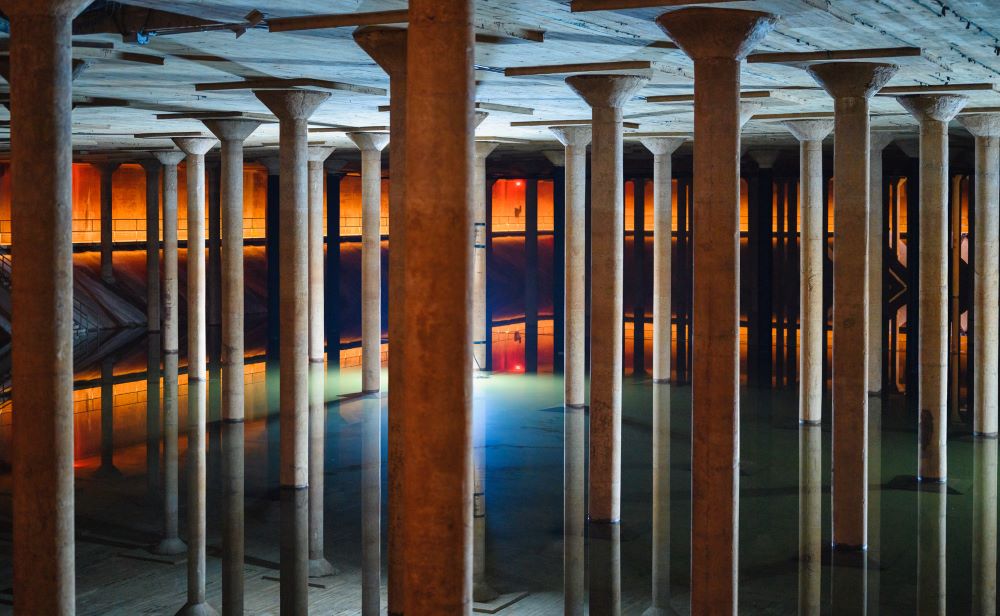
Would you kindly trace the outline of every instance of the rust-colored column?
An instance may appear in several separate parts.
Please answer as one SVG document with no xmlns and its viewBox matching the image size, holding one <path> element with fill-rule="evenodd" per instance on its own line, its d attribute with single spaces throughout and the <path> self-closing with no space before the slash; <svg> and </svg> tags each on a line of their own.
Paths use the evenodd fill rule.
<svg viewBox="0 0 1000 616">
<path fill-rule="evenodd" d="M 867 545 L 868 355 L 868 234 L 870 151 L 869 99 L 894 75 L 898 67 L 890 64 L 850 62 L 833 62 L 814 65 L 808 69 L 812 77 L 835 99 L 834 189 L 836 201 L 834 245 L 833 370 L 833 476 L 832 489 L 833 545 L 841 549 L 865 550 Z"/>
<path fill-rule="evenodd" d="M 883 224 L 885 216 L 883 194 L 883 172 L 882 157 L 883 151 L 893 140 L 895 136 L 891 133 L 873 131 L 870 136 L 869 224 L 868 256 L 869 260 L 869 327 L 868 390 L 870 395 L 880 395 L 882 391 L 883 361 L 883 349 L 885 344 L 882 327 L 883 318 L 883 287 L 882 283 L 883 267 L 883 247 L 884 243 Z"/>
<path fill-rule="evenodd" d="M 739 429 L 739 171 L 741 108 L 739 97 L 741 62 L 773 27 L 775 16 L 761 12 L 707 8 L 690 8 L 667 13 L 656 19 L 663 30 L 694 60 L 695 88 L 693 251 L 694 255 L 692 429 L 692 613 L 735 614 L 737 604 Z"/>
<path fill-rule="evenodd" d="M 975 184 L 975 236 L 974 307 L 975 320 L 974 335 L 974 432 L 981 435 L 996 436 L 998 429 L 998 357 L 1000 350 L 1000 335 L 998 331 L 998 314 L 996 308 L 1000 302 L 1000 210 L 1000 114 L 972 114 L 959 117 L 960 123 L 975 137 L 976 157 Z"/>
<path fill-rule="evenodd" d="M 147 332 L 159 334 L 160 328 L 160 225 L 160 173 L 162 165 L 155 159 L 144 159 L 141 164 L 145 172 L 146 202 L 146 270 L 147 304 Z"/>
<path fill-rule="evenodd" d="M 280 404 L 281 492 L 280 607 L 283 614 L 308 614 L 308 496 L 309 484 L 308 463 L 309 411 L 308 298 L 308 164 L 307 121 L 319 106 L 329 98 L 330 93 L 304 90 L 255 90 L 255 95 L 280 121 L 280 264 Z"/>
<path fill-rule="evenodd" d="M 12 389 L 17 410 L 13 417 L 13 567 L 14 611 L 19 614 L 73 615 L 75 606 L 73 395 L 73 282 L 72 256 L 71 19 L 86 3 L 81 0 L 12 0 L 2 7 L 10 22 L 11 148 L 13 258 L 18 282 L 12 288 Z"/>
<path fill-rule="evenodd" d="M 380 27 L 364 27 L 354 31 L 355 42 L 389 75 L 390 89 L 389 203 L 390 213 L 389 227 L 390 235 L 388 294 L 391 302 L 397 306 L 403 305 L 404 260 L 405 166 L 405 133 L 407 74 L 407 29 Z M 387 498 L 388 510 L 387 537 L 387 599 L 389 616 L 402 615 L 405 564 L 403 552 L 402 441 L 402 408 L 404 401 L 403 345 L 392 342 L 401 340 L 403 334 L 402 308 L 388 310 L 388 334 L 389 338 L 387 452 L 388 479 Z"/>
<path fill-rule="evenodd" d="M 409 25 L 407 46 L 406 201 L 403 222 L 406 229 L 404 292 L 405 301 L 391 300 L 402 309 L 401 341 L 406 379 L 402 412 L 405 465 L 403 469 L 404 598 L 403 610 L 407 616 L 467 613 L 471 607 L 472 521 L 471 382 L 471 247 L 467 239 L 472 220 L 474 145 L 473 4 L 471 0 L 412 0 L 409 5 Z"/>
<path fill-rule="evenodd" d="M 822 396 L 824 384 L 822 374 L 826 315 L 823 306 L 823 262 L 826 251 L 826 238 L 823 231 L 823 195 L 822 142 L 834 128 L 833 122 L 826 120 L 798 120 L 784 123 L 786 127 L 800 142 L 799 208 L 801 221 L 800 248 L 800 294 L 799 423 L 820 424 L 822 417 Z"/>
<path fill-rule="evenodd" d="M 639 140 L 654 155 L 654 175 L 653 179 L 654 201 L 653 225 L 654 229 L 653 269 L 653 381 L 661 383 L 669 382 L 671 377 L 672 309 L 671 299 L 672 253 L 672 154 L 686 139 L 677 137 L 647 137 Z"/>
<path fill-rule="evenodd" d="M 486 213 L 486 192 L 489 188 L 486 176 L 486 160 L 500 143 L 489 141 L 476 141 L 475 146 L 475 167 L 472 240 L 473 248 L 473 276 L 472 319 L 473 371 L 485 373 L 487 365 L 487 337 L 489 333 L 486 321 L 486 301 L 487 281 L 486 262 L 487 242 L 486 233 L 487 226 Z M 477 120 L 485 118 L 486 114 L 476 113 Z"/>
<path fill-rule="evenodd" d="M 897 101 L 919 121 L 920 128 L 919 228 L 920 232 L 918 298 L 919 305 L 918 356 L 919 381 L 917 387 L 919 415 L 918 434 L 919 451 L 918 478 L 922 481 L 945 482 L 947 477 L 948 321 L 948 190 L 948 124 L 967 103 L 967 97 L 948 94 L 898 96 Z"/>
<path fill-rule="evenodd" d="M 220 212 L 221 222 L 221 301 L 222 351 L 221 355 L 223 442 L 223 545 L 222 608 L 225 615 L 242 615 L 244 611 L 244 428 L 245 406 L 244 383 L 244 283 L 243 251 L 244 245 L 243 212 L 243 142 L 261 124 L 253 119 L 204 120 L 205 125 L 221 142 Z"/>
<path fill-rule="evenodd" d="M 115 280 L 113 269 L 113 226 L 114 222 L 113 209 L 113 175 L 120 165 L 120 162 L 107 161 L 95 165 L 100 173 L 100 244 L 101 266 L 101 278 L 107 284 L 113 284 Z"/>
<path fill-rule="evenodd" d="M 207 601 L 205 584 L 206 550 L 206 417 L 207 413 L 206 326 L 205 195 L 205 166 L 204 155 L 218 142 L 213 138 L 175 138 L 174 142 L 186 154 L 187 230 L 187 344 L 188 378 L 187 451 L 188 494 L 187 509 L 188 525 L 187 602 L 177 614 L 187 616 L 198 616 L 218 613 Z"/>
<path fill-rule="evenodd" d="M 585 357 L 586 317 L 586 214 L 585 210 L 587 189 L 586 167 L 587 147 L 591 140 L 592 131 L 590 126 L 549 127 L 565 149 L 565 302 L 564 405 L 573 408 L 582 408 L 586 403 L 586 366 Z"/>
</svg>

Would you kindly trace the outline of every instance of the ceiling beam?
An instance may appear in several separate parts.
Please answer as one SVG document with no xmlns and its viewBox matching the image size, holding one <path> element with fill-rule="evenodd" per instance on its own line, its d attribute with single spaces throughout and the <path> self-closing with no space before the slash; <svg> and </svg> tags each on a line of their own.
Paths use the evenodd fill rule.
<svg viewBox="0 0 1000 616">
<path fill-rule="evenodd" d="M 504 75 L 508 77 L 553 74 L 609 71 L 614 70 L 639 70 L 652 68 L 652 61 L 644 60 L 634 60 L 630 61 L 619 61 L 546 65 L 515 67 L 504 68 Z"/>
<path fill-rule="evenodd" d="M 589 119 L 577 119 L 575 120 L 550 120 L 528 121 L 517 121 L 509 123 L 511 127 L 549 126 L 562 126 L 589 125 L 593 122 Z M 623 122 L 623 128 L 638 129 L 640 124 L 632 122 Z"/>
<path fill-rule="evenodd" d="M 268 114 L 242 112 L 240 111 L 198 111 L 194 112 L 179 112 L 156 114 L 156 119 L 167 120 L 181 119 L 204 120 L 239 119 L 254 120 L 262 122 L 273 123 L 278 122 L 277 118 Z"/>
<path fill-rule="evenodd" d="M 475 108 L 476 110 L 503 112 L 522 115 L 534 115 L 534 109 L 530 108 L 517 106 L 494 103 L 482 102 L 475 102 Z"/>
<path fill-rule="evenodd" d="M 363 126 L 359 127 L 351 126 L 325 126 L 317 128 L 309 128 L 308 133 L 339 133 L 362 132 L 387 132 L 391 128 L 388 126 Z"/>
<path fill-rule="evenodd" d="M 204 132 L 198 131 L 176 131 L 172 132 L 164 132 L 142 133 L 133 134 L 133 137 L 139 139 L 167 139 L 175 137 L 199 137 L 206 136 Z"/>
<path fill-rule="evenodd" d="M 995 91 L 998 87 L 993 83 L 953 83 L 952 84 L 920 85 L 888 86 L 882 88 L 877 94 L 887 96 L 910 94 L 941 93 L 971 91 Z"/>
<path fill-rule="evenodd" d="M 741 0 L 572 0 L 570 7 L 572 12 L 580 12 L 610 10 L 617 10 L 638 8 L 675 7 L 696 4 L 715 4 L 733 2 Z"/>
<path fill-rule="evenodd" d="M 307 78 L 294 78 L 288 79 L 268 77 L 247 79 L 240 81 L 216 82 L 201 83 L 195 84 L 196 91 L 245 90 L 273 90 L 280 89 L 313 88 L 344 91 L 385 97 L 388 93 L 386 89 L 326 80 Z"/>
<path fill-rule="evenodd" d="M 751 54 L 747 58 L 747 63 L 797 63 L 836 60 L 848 60 L 886 58 L 909 57 L 921 56 L 922 50 L 918 47 L 890 47 L 888 48 L 868 48 L 845 50 L 828 50 L 801 52 L 771 52 Z"/>
<path fill-rule="evenodd" d="M 266 23 L 270 32 L 283 32 L 374 25 L 401 24 L 408 22 L 408 9 L 382 11 L 338 14 L 311 15 L 277 18 L 269 18 Z"/>
<path fill-rule="evenodd" d="M 676 95 L 661 95 L 645 96 L 646 103 L 685 103 L 694 101 L 694 94 L 680 94 Z M 762 91 L 748 91 L 740 93 L 740 99 L 746 99 L 771 98 L 775 96 L 775 91 L 764 90 Z"/>
</svg>

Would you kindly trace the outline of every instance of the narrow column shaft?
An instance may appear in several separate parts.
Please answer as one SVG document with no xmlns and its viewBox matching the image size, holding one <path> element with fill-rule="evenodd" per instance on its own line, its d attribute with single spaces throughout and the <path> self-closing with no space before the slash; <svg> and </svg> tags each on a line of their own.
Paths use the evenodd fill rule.
<svg viewBox="0 0 1000 616">
<path fill-rule="evenodd" d="M 799 432 L 798 558 L 798 598 L 799 614 L 803 616 L 817 616 L 821 613 L 822 583 L 822 428 L 817 425 L 803 425 Z"/>
<path fill-rule="evenodd" d="M 974 307 L 976 321 L 975 326 L 975 391 L 974 396 L 975 432 L 984 435 L 996 435 L 998 430 L 998 352 L 1000 345 L 997 307 L 1000 303 L 1000 257 L 1000 183 L 1000 138 L 996 136 L 976 137 L 975 214 L 975 238 Z"/>
<path fill-rule="evenodd" d="M 5 15 L 10 19 L 11 145 L 13 259 L 18 283 L 12 287 L 12 389 L 17 410 L 13 417 L 13 565 L 14 611 L 19 614 L 73 615 L 75 608 L 73 397 L 73 336 L 71 70 L 71 19 L 84 2 L 29 2 L 22 0 L 4 4 Z"/>
<path fill-rule="evenodd" d="M 917 558 L 917 584 L 918 592 L 916 613 L 920 616 L 943 616 L 947 614 L 946 576 L 947 508 L 947 485 L 941 484 L 920 489 L 917 494 L 917 519 L 918 535 Z"/>
<path fill-rule="evenodd" d="M 869 221 L 869 328 L 868 389 L 870 394 L 878 394 L 882 393 L 883 377 L 883 351 L 885 343 L 883 339 L 883 248 L 885 241 L 883 229 L 885 213 L 883 194 L 883 171 L 882 156 L 884 148 L 892 141 L 892 135 L 884 133 L 872 133 L 870 140 Z"/>
<path fill-rule="evenodd" d="M 113 228 L 114 224 L 113 207 L 113 175 L 120 164 L 111 162 L 99 164 L 101 192 L 100 201 L 100 235 L 101 277 L 106 284 L 113 284 L 115 280 L 113 269 Z"/>
<path fill-rule="evenodd" d="M 497 598 L 498 594 L 487 582 L 486 569 L 486 551 L 487 515 L 485 485 L 486 459 L 486 398 L 483 391 L 477 389 L 473 395 L 473 459 L 474 463 L 473 514 L 473 600 L 478 603 L 487 603 Z"/>
<path fill-rule="evenodd" d="M 972 614 L 983 616 L 996 614 L 997 594 L 997 537 L 998 523 L 997 510 L 998 444 L 996 439 L 979 439 L 974 443 L 973 474 L 972 567 L 973 586 L 972 593 Z"/>
<path fill-rule="evenodd" d="M 100 420 L 101 424 L 100 455 L 100 465 L 97 472 L 98 476 L 105 477 L 120 476 L 120 472 L 114 467 L 114 388 L 113 373 L 114 361 L 110 356 L 103 359 L 101 363 L 101 403 Z"/>
<path fill-rule="evenodd" d="M 362 493 L 361 498 L 362 520 L 362 595 L 361 616 L 379 616 L 381 612 L 381 411 L 381 398 L 376 393 L 362 399 L 363 414 L 362 435 Z"/>
<path fill-rule="evenodd" d="M 206 284 L 206 326 L 215 327 L 221 325 L 222 313 L 221 297 L 222 289 L 221 239 L 222 227 L 222 170 L 219 162 L 211 161 L 206 167 L 208 222 L 206 235 L 207 255 Z M 215 351 L 213 346 L 213 356 Z"/>
<path fill-rule="evenodd" d="M 492 142 L 476 142 L 473 212 L 473 232 L 472 236 L 473 252 L 472 338 L 473 352 L 473 371 L 487 371 L 487 338 L 489 334 L 486 319 L 486 297 L 487 285 L 486 256 L 487 252 L 486 193 L 488 186 L 486 175 L 486 159 L 499 144 Z"/>
<path fill-rule="evenodd" d="M 670 491 L 671 487 L 670 476 L 671 471 L 670 464 L 671 389 L 668 384 L 653 384 L 653 463 L 652 467 L 653 481 L 652 508 L 652 600 L 650 609 L 645 612 L 645 616 L 664 616 L 674 613 L 671 606 L 670 563 L 671 548 L 670 533 Z"/>
<path fill-rule="evenodd" d="M 160 327 L 160 214 L 160 170 L 161 166 L 158 161 L 150 160 L 143 163 L 146 176 L 146 275 L 147 295 L 147 331 L 159 333 Z"/>
<path fill-rule="evenodd" d="M 586 612 L 585 578 L 586 512 L 585 451 L 586 445 L 585 432 L 585 411 L 583 407 L 566 405 L 564 412 L 564 492 L 563 496 L 564 534 L 563 559 L 564 573 L 563 591 L 565 616 L 584 616 Z"/>
</svg>

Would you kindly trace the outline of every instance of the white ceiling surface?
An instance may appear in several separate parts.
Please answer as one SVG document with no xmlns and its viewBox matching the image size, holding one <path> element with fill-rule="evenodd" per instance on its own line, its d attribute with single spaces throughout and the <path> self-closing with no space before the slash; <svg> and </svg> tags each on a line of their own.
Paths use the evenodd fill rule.
<svg viewBox="0 0 1000 616">
<path fill-rule="evenodd" d="M 155 37 L 145 46 L 124 43 L 115 35 L 88 35 L 77 39 L 114 41 L 117 49 L 162 55 L 164 66 L 102 61 L 89 67 L 74 84 L 74 96 L 128 98 L 130 108 L 77 108 L 74 112 L 74 146 L 86 150 L 167 146 L 169 141 L 132 138 L 133 133 L 201 130 L 201 122 L 190 120 L 156 120 L 157 106 L 172 106 L 193 110 L 267 112 L 250 91 L 196 92 L 193 84 L 257 77 L 306 77 L 388 88 L 388 78 L 352 40 L 352 28 L 283 33 L 254 29 L 237 39 L 231 32 L 221 31 Z M 996 54 L 1000 33 L 1000 12 L 994 0 L 750 0 L 720 5 L 729 8 L 749 8 L 777 13 L 781 20 L 756 51 L 806 51 L 908 46 L 922 47 L 923 56 L 895 59 L 902 68 L 889 85 L 1000 82 L 1000 58 Z M 651 45 L 669 40 L 653 21 L 665 8 L 571 13 L 568 0 L 477 0 L 477 17 L 545 31 L 544 44 L 512 39 L 502 44 L 476 44 L 476 65 L 497 68 L 549 64 L 647 59 L 656 62 L 648 85 L 625 108 L 625 118 L 641 123 L 640 132 L 692 130 L 691 103 L 676 105 L 646 103 L 641 96 L 692 93 L 692 63 L 682 52 Z M 478 135 L 546 142 L 550 148 L 553 140 L 546 127 L 510 127 L 510 121 L 587 119 L 590 108 L 564 84 L 565 75 L 512 77 L 486 70 L 477 72 L 477 101 L 534 108 L 533 117 L 493 111 L 477 131 Z M 131 3 L 206 18 L 237 22 L 255 8 L 272 17 L 406 8 L 399 0 L 335 0 L 320 2 L 301 0 L 181 0 L 177 1 L 137 0 Z M 800 67 L 771 64 L 744 65 L 743 89 L 791 88 L 784 100 L 767 99 L 761 113 L 832 111 L 832 101 Z M 387 126 L 388 114 L 377 110 L 388 102 L 387 97 L 335 91 L 313 117 L 315 121 L 354 126 Z M 892 97 L 873 100 L 873 127 L 913 133 L 917 126 Z M 776 123 L 753 119 L 744 131 L 746 142 L 791 141 L 791 137 Z M 249 139 L 248 145 L 277 142 L 277 125 L 264 125 Z M 1000 92 L 969 92 L 972 106 L 1000 106 Z M 343 134 L 316 133 L 310 139 L 353 148 Z"/>
</svg>

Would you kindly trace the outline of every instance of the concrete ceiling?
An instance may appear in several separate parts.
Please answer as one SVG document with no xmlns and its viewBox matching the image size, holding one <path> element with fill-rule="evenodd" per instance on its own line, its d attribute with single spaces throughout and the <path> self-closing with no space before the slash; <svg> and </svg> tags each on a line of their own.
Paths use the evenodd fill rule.
<svg viewBox="0 0 1000 616">
<path fill-rule="evenodd" d="M 126 99 L 126 107 L 78 107 L 74 112 L 74 147 L 82 151 L 168 147 L 166 139 L 136 139 L 134 134 L 204 130 L 196 120 L 157 120 L 155 114 L 170 111 L 217 111 L 268 112 L 248 90 L 197 92 L 193 84 L 263 77 L 306 77 L 388 89 L 388 78 L 353 41 L 350 27 L 285 33 L 252 28 L 239 38 L 227 30 L 154 37 L 144 46 L 125 42 L 116 34 L 78 35 L 73 40 L 113 42 L 116 50 L 161 56 L 163 65 L 107 60 L 95 60 L 74 83 L 74 97 Z M 587 119 L 590 110 L 564 83 L 565 74 L 505 77 L 502 68 L 535 65 L 631 60 L 654 61 L 649 83 L 625 109 L 626 119 L 640 124 L 640 132 L 690 132 L 693 118 L 690 104 L 647 103 L 645 96 L 692 93 L 692 62 L 680 50 L 665 48 L 668 39 L 652 20 L 666 8 L 570 13 L 568 0 L 477 0 L 477 18 L 488 23 L 546 31 L 543 44 L 509 37 L 476 44 L 477 101 L 532 108 L 533 116 L 494 110 L 476 132 L 480 136 L 526 141 L 518 149 L 540 150 L 557 146 L 544 126 L 512 127 L 511 121 Z M 779 24 L 756 51 L 808 51 L 911 46 L 923 48 L 920 56 L 894 59 L 902 68 L 889 85 L 918 85 L 954 83 L 1000 83 L 1000 14 L 993 0 L 748 0 L 728 3 L 722 6 L 770 11 L 780 16 Z M 320 3 L 306 0 L 137 0 L 128 4 L 236 23 L 255 8 L 269 17 L 400 9 L 407 5 L 397 0 L 332 0 Z M 773 90 L 760 113 L 830 112 L 832 101 L 799 66 L 748 63 L 743 70 L 743 90 Z M 336 91 L 312 118 L 320 125 L 387 126 L 386 96 Z M 917 125 L 891 96 L 878 96 L 873 103 L 873 127 L 914 134 Z M 792 138 L 775 122 L 751 120 L 744 133 L 747 144 L 792 143 Z M 1000 91 L 969 91 L 970 107 L 1000 106 Z M 252 146 L 277 142 L 277 125 L 263 125 L 247 143 Z M 313 134 L 310 139 L 353 149 L 342 134 L 326 132 Z"/>
</svg>

